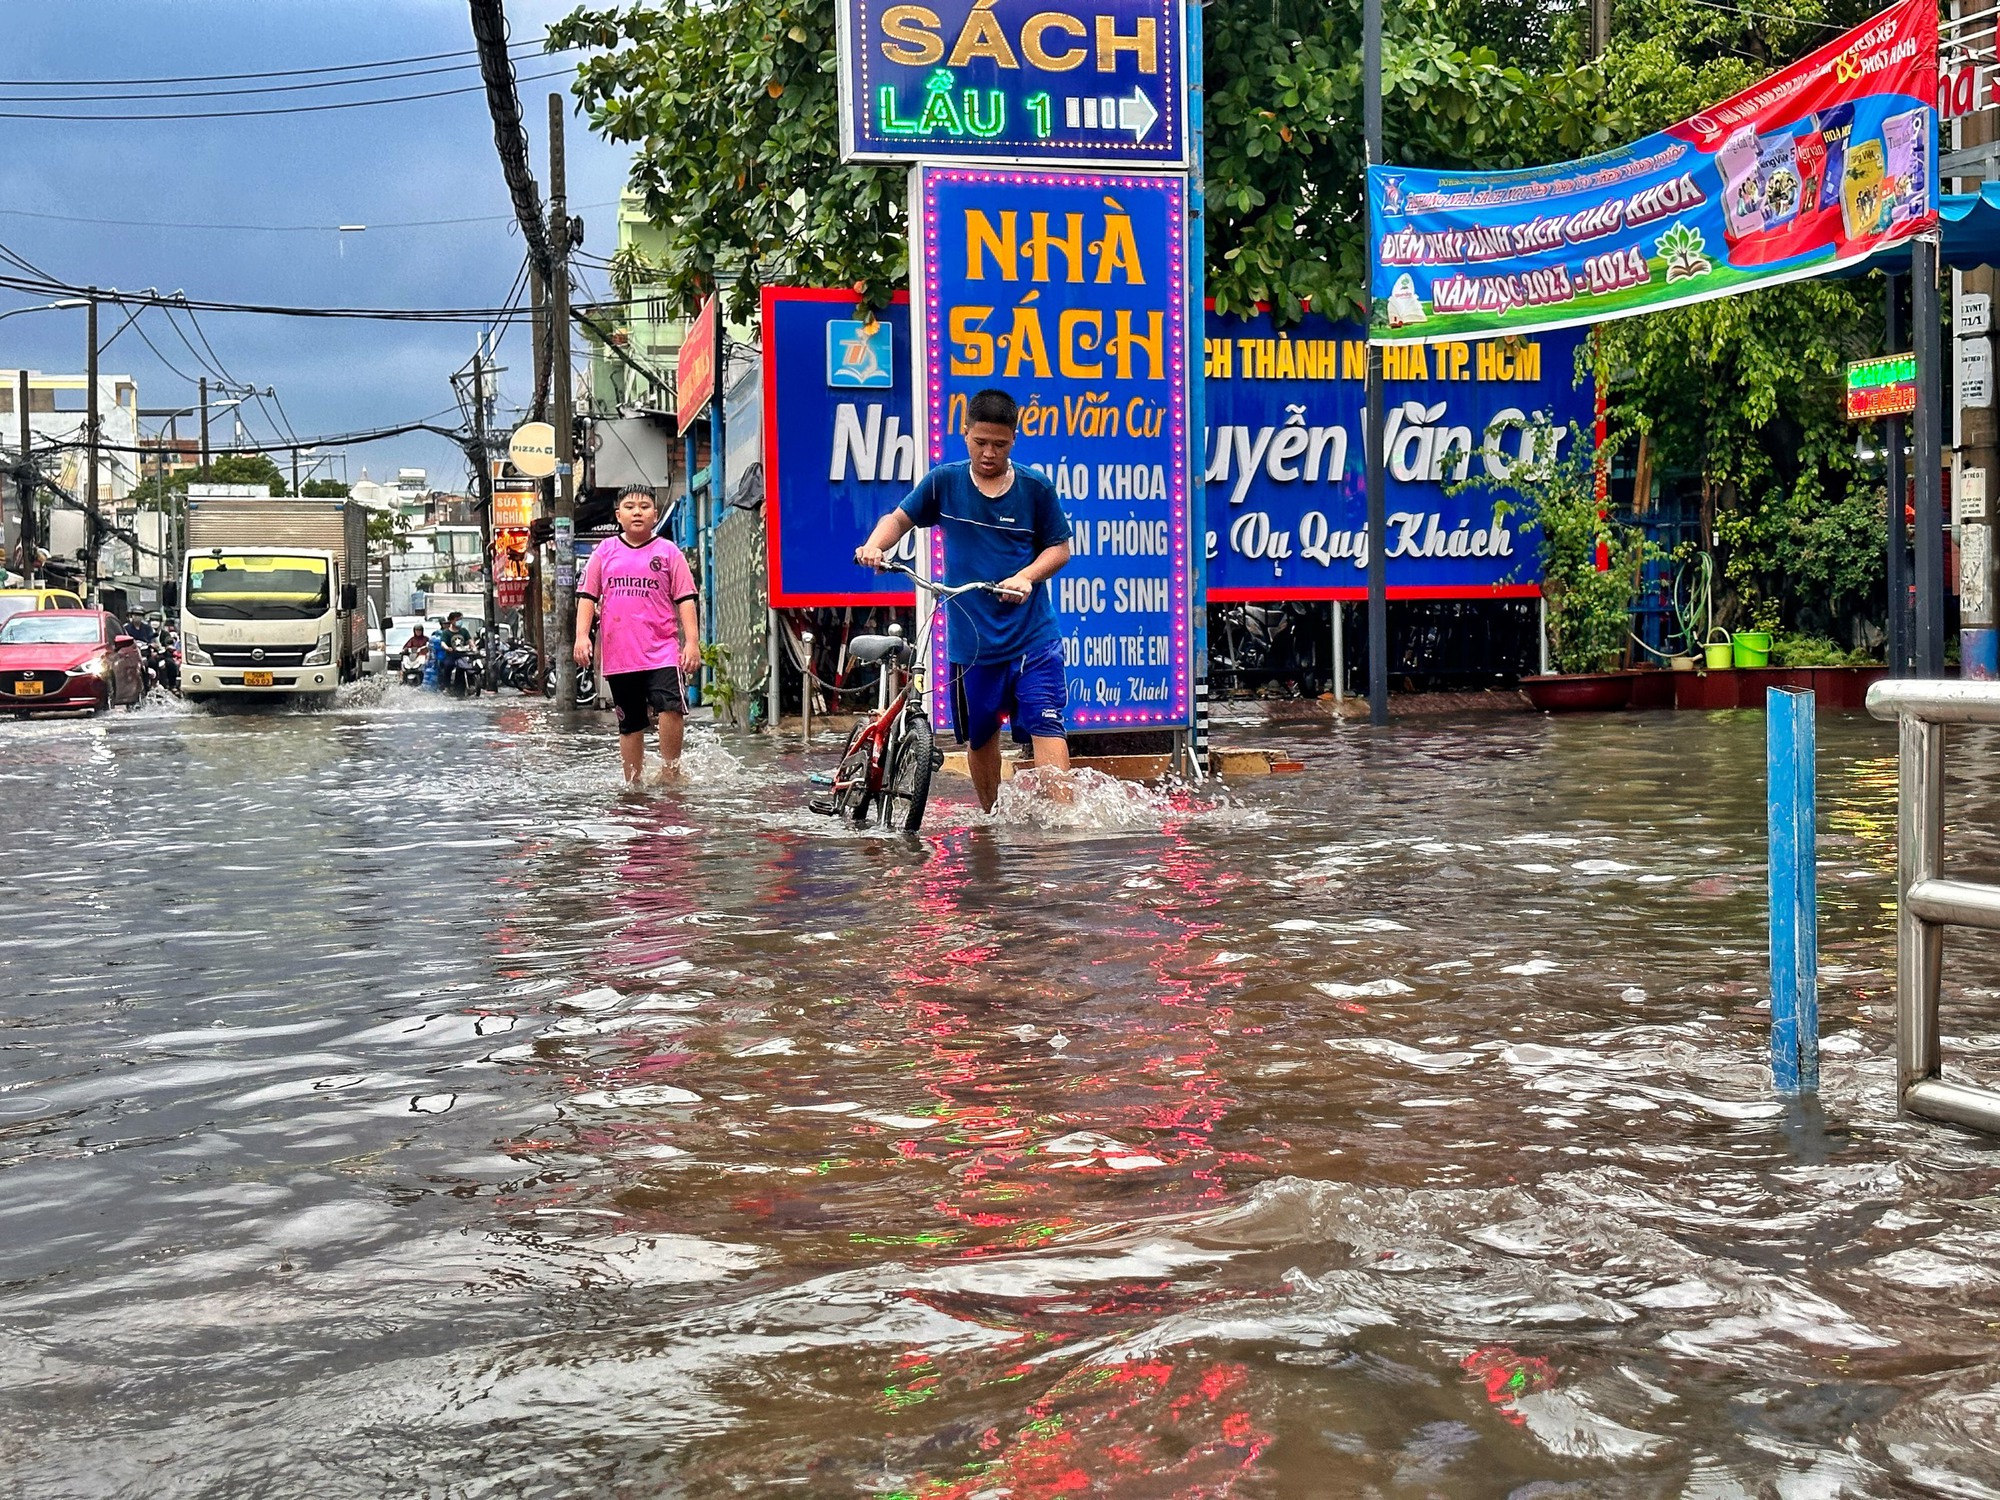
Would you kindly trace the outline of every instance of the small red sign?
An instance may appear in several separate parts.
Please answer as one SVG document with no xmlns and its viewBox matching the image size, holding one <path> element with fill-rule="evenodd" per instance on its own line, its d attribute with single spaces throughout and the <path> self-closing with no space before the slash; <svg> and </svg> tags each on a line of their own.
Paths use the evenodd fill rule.
<svg viewBox="0 0 2000 1500">
<path fill-rule="evenodd" d="M 692 422 L 706 410 L 715 393 L 718 314 L 717 299 L 712 295 L 701 306 L 680 349 L 677 362 L 677 418 L 680 431 L 685 433 Z"/>
</svg>

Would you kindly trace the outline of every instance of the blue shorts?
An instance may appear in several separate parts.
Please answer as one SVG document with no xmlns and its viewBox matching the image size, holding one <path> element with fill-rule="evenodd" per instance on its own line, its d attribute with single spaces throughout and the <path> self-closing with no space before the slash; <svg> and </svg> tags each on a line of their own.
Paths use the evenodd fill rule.
<svg viewBox="0 0 2000 1500">
<path fill-rule="evenodd" d="M 1058 639 L 1021 657 L 999 662 L 952 665 L 951 700 L 954 731 L 957 740 L 976 749 L 991 741 L 998 732 L 1003 715 L 1011 721 L 1013 739 L 1024 744 L 1035 736 L 1066 738 L 1064 715 L 1067 699 L 1062 642 Z"/>
</svg>

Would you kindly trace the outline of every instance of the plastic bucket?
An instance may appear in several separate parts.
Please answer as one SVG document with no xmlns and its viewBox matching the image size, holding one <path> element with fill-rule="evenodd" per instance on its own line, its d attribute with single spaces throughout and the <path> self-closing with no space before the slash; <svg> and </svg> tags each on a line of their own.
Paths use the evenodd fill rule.
<svg viewBox="0 0 2000 1500">
<path fill-rule="evenodd" d="M 1733 665 L 1738 668 L 1760 668 L 1768 665 L 1773 636 L 1768 632 L 1738 632 L 1732 638 Z"/>
<path fill-rule="evenodd" d="M 1732 646 L 1730 634 L 1720 627 L 1713 627 L 1703 649 L 1705 667 L 1711 670 L 1728 669 L 1732 664 Z"/>
</svg>

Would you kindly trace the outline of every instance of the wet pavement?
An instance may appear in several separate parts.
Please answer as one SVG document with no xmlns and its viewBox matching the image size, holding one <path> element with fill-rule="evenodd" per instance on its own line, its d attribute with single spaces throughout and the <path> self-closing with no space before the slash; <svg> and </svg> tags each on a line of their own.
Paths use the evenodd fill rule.
<svg viewBox="0 0 2000 1500">
<path fill-rule="evenodd" d="M 0 973 L 0 1496 L 1225 1495 L 1805 1497 L 2000 1494 L 2000 1152 L 1981 1139 L 1893 1114 L 1894 732 L 1859 718 L 1820 721 L 1824 1092 L 1817 1107 L 1780 1106 L 1764 1071 L 1761 715 L 1490 716 L 1365 727 L 1224 725 L 1227 741 L 1287 749 L 1307 767 L 1212 798 L 1097 789 L 1068 814 L 1012 798 L 989 823 L 953 782 L 921 841 L 844 831 L 803 811 L 804 770 L 835 755 L 703 736 L 684 784 L 621 792 L 604 719 L 567 733 L 522 701 L 457 705 L 397 688 L 330 713 L 219 717 L 161 706 L 91 724 L 0 724 L 8 928 Z M 1946 1054 L 2000 1082 L 2000 961 L 1972 938 L 1947 950 Z M 1995 741 L 1966 737 L 1951 822 L 1992 832 L 2000 807 Z"/>
</svg>

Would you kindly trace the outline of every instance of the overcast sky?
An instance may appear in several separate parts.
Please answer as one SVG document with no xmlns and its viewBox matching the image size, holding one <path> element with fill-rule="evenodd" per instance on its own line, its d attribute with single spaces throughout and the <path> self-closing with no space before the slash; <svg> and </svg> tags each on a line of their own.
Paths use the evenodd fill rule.
<svg viewBox="0 0 2000 1500">
<path fill-rule="evenodd" d="M 0 242 L 61 280 L 222 300 L 301 305 L 488 307 L 502 303 L 522 259 L 482 93 L 265 119 L 93 122 L 5 119 L 0 168 Z M 21 81 L 88 81 L 328 67 L 456 51 L 473 45 L 464 0 L 0 0 L 6 38 L 0 112 L 34 111 L 75 90 L 22 87 Z M 430 416 L 454 404 L 447 376 L 470 356 L 475 332 L 466 326 L 328 322 L 205 313 L 201 321 L 222 366 L 243 382 L 275 387 L 299 436 L 359 430 Z M 615 244 L 614 208 L 628 153 L 598 140 L 572 112 L 567 130 L 570 205 L 586 219 L 586 249 L 607 256 Z M 144 408 L 192 404 L 200 367 L 157 312 L 140 323 L 181 378 L 129 331 L 103 357 L 103 371 L 135 375 Z M 81 371 L 85 322 L 80 311 L 46 311 L 0 320 L 0 367 Z M 470 68 L 372 86 L 254 97 L 91 104 L 96 111 L 210 110 L 465 87 L 479 80 Z M 437 487 L 461 487 L 465 467 L 452 445 L 421 435 L 348 449 L 348 478 L 422 465 Z M 545 195 L 547 92 L 567 89 L 567 75 L 529 82 L 564 60 L 516 54 L 537 182 Z M 373 225 L 496 214 L 487 222 L 337 233 L 168 228 L 163 225 Z M 507 0 L 514 39 L 533 38 L 570 6 L 551 0 Z M 503 343 L 502 405 L 527 394 L 529 355 L 524 328 Z M 260 441 L 273 429 L 254 405 L 245 420 Z M 0 290 L 0 309 L 43 301 Z M 233 83 L 172 85 L 181 89 L 242 89 Z M 123 318 L 104 311 L 103 337 Z M 422 67 L 472 63 L 455 56 Z"/>
</svg>

